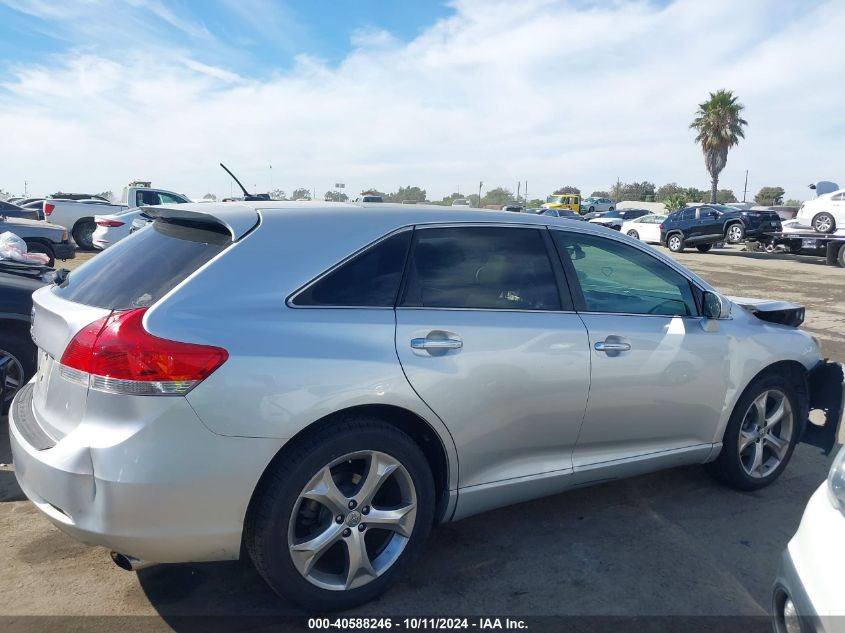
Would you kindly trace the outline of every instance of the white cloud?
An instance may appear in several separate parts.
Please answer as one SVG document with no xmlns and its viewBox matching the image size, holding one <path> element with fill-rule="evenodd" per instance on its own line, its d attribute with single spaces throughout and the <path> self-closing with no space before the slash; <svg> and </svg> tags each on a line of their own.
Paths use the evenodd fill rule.
<svg viewBox="0 0 845 633">
<path fill-rule="evenodd" d="M 516 181 L 528 179 L 530 194 L 541 195 L 562 184 L 575 184 L 587 191 L 608 188 L 617 178 L 707 186 L 708 177 L 688 126 L 696 106 L 712 89 L 732 88 L 747 106 L 747 138 L 731 155 L 720 182 L 740 195 L 746 168 L 751 196 L 763 185 L 784 185 L 789 197 L 808 197 L 807 183 L 824 178 L 845 182 L 841 169 L 845 62 L 840 38 L 845 26 L 845 5 L 832 1 L 809 8 L 791 3 L 682 0 L 666 6 L 643 2 L 588 5 L 544 1 L 502 2 L 456 0 L 455 15 L 432 26 L 408 44 L 380 31 L 354 34 L 353 51 L 335 68 L 303 54 L 292 69 L 260 80 L 213 63 L 185 45 L 173 48 L 155 39 L 113 54 L 79 49 L 56 59 L 51 66 L 22 66 L 0 89 L 0 188 L 18 191 L 26 177 L 35 191 L 120 189 L 130 179 L 140 178 L 193 195 L 229 193 L 229 180 L 216 164 L 222 160 L 248 185 L 264 191 L 272 184 L 290 191 L 299 186 L 313 187 L 320 194 L 339 181 L 352 190 L 373 186 L 389 191 L 406 184 L 423 186 L 434 199 L 458 188 L 472 193 L 479 182 L 516 188 Z M 214 35 L 167 12 L 166 19 L 214 45 Z"/>
</svg>

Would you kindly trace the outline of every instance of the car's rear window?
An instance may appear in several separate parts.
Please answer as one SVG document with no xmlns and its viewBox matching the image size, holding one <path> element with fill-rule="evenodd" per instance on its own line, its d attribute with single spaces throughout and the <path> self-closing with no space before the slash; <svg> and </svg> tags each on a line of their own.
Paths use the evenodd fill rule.
<svg viewBox="0 0 845 633">
<path fill-rule="evenodd" d="M 136 233 L 112 246 L 78 269 L 70 273 L 65 281 L 53 290 L 57 295 L 70 301 L 103 308 L 119 310 L 150 306 L 225 248 L 232 243 L 230 236 L 209 228 L 156 221 L 150 227 Z"/>
</svg>

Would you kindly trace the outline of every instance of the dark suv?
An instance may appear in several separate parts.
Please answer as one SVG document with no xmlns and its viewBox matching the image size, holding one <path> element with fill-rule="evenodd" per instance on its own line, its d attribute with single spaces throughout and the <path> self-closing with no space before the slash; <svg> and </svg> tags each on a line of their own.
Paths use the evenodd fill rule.
<svg viewBox="0 0 845 633">
<path fill-rule="evenodd" d="M 694 207 L 688 207 L 671 213 L 661 225 L 661 243 L 666 246 L 673 252 L 680 252 L 687 246 L 694 246 L 701 252 L 708 252 L 713 244 L 720 242 L 739 243 L 747 239 L 762 239 L 766 234 L 781 231 L 781 219 L 775 211 L 744 211 L 726 205 L 710 204 Z"/>
</svg>

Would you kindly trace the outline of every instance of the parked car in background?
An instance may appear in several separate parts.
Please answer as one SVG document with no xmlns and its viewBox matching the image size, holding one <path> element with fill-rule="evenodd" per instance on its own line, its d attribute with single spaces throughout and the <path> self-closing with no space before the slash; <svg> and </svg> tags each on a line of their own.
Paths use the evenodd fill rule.
<svg viewBox="0 0 845 633">
<path fill-rule="evenodd" d="M 614 201 L 606 198 L 592 197 L 587 197 L 582 199 L 581 204 L 581 210 L 588 213 L 599 211 L 605 212 L 614 210 L 615 206 Z"/>
<path fill-rule="evenodd" d="M 579 214 L 568 209 L 547 208 L 547 209 L 539 209 L 540 214 L 549 217 L 571 219 L 583 221 L 583 217 Z"/>
<path fill-rule="evenodd" d="M 621 230 L 622 226 L 625 221 L 636 219 L 651 214 L 650 211 L 643 209 L 616 209 L 607 212 L 600 216 L 589 219 L 589 223 L 599 224 L 615 230 Z"/>
<path fill-rule="evenodd" d="M 48 267 L 0 260 L 0 415 L 5 414 L 15 394 L 35 374 L 37 348 L 30 335 L 32 305 L 32 293 L 39 288 L 54 281 L 55 271 Z"/>
<path fill-rule="evenodd" d="M 607 211 L 595 211 L 593 212 L 584 213 L 580 214 L 583 219 L 589 221 L 589 220 L 600 217 L 607 213 Z"/>
<path fill-rule="evenodd" d="M 667 215 L 648 214 L 637 218 L 624 221 L 621 227 L 620 231 L 629 236 L 647 243 L 653 243 L 658 244 L 661 242 L 660 231 L 660 224 L 666 219 Z"/>
<path fill-rule="evenodd" d="M 366 194 L 359 197 L 355 199 L 355 202 L 372 203 L 383 203 L 384 201 L 383 196 L 379 195 Z"/>
<path fill-rule="evenodd" d="M 803 202 L 796 216 L 801 223 L 812 228 L 816 231 L 822 233 L 833 233 L 840 229 L 845 229 L 845 188 L 821 195 L 814 199 Z"/>
<path fill-rule="evenodd" d="M 97 227 L 95 216 L 108 216 L 124 210 L 144 206 L 155 206 L 165 204 L 177 204 L 191 202 L 186 196 L 168 191 L 146 187 L 131 186 L 124 189 L 121 203 L 112 204 L 100 199 L 65 200 L 49 199 L 43 201 L 43 210 L 47 219 L 68 229 L 79 247 L 88 250 L 95 248 L 93 236 Z"/>
<path fill-rule="evenodd" d="M 845 447 L 841 447 L 833 463 L 827 479 L 814 493 L 808 503 L 799 527 L 783 553 L 773 592 L 772 610 L 775 633 L 842 633 L 845 629 L 845 601 L 842 596 L 842 571 L 845 567 Z"/>
<path fill-rule="evenodd" d="M 511 202 L 502 206 L 501 209 L 502 211 L 513 212 L 518 212 L 516 213 L 522 212 L 524 208 L 522 204 L 515 202 Z"/>
<path fill-rule="evenodd" d="M 41 218 L 38 210 L 25 208 L 18 205 L 2 201 L 0 201 L 0 217 L 13 218 L 19 218 L 33 220 L 40 220 Z"/>
<path fill-rule="evenodd" d="M 669 214 L 661 225 L 661 242 L 674 252 L 679 252 L 688 246 L 694 246 L 701 252 L 708 252 L 714 244 L 720 242 L 739 243 L 747 239 L 764 239 L 766 234 L 780 231 L 782 227 L 780 218 L 776 212 L 770 210 L 756 211 L 752 210 L 740 211 L 729 206 L 713 204 L 703 204 L 693 207 L 687 207 Z"/>
<path fill-rule="evenodd" d="M 55 224 L 43 221 L 18 218 L 5 218 L 0 215 L 0 233 L 10 231 L 25 241 L 29 252 L 45 253 L 49 258 L 48 266 L 53 266 L 56 260 L 66 260 L 75 258 L 76 247 L 69 239 L 68 232 L 65 228 Z"/>
<path fill-rule="evenodd" d="M 327 611 L 350 608 L 382 594 L 421 553 L 433 525 L 576 487 L 675 466 L 704 463 L 718 480 L 739 490 L 759 490 L 779 478 L 792 456 L 818 394 L 842 389 L 812 336 L 799 329 L 804 308 L 781 302 L 730 300 L 670 257 L 628 237 L 592 225 L 536 215 L 388 204 L 369 206 L 274 202 L 152 208 L 153 223 L 69 274 L 64 283 L 34 292 L 33 337 L 40 349 L 37 376 L 16 395 L 9 414 L 9 440 L 21 489 L 59 529 L 87 543 L 110 547 L 116 564 L 130 570 L 150 563 L 236 559 L 244 550 L 273 590 L 309 608 Z M 831 412 L 811 439 L 829 451 L 841 425 L 838 412 Z M 268 252 L 281 258 L 266 275 Z M 325 240 L 325 226 L 338 228 Z"/>
<path fill-rule="evenodd" d="M 463 198 L 459 198 L 452 201 L 451 206 L 454 207 L 458 207 L 471 208 L 471 204 L 469 200 Z"/>
</svg>

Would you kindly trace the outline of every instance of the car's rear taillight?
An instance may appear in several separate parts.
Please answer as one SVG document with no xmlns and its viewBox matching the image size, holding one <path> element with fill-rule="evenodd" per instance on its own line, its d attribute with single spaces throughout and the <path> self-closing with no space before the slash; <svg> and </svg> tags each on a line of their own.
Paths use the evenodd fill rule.
<svg viewBox="0 0 845 633">
<path fill-rule="evenodd" d="M 664 228 L 664 224 L 662 223 L 660 223 L 658 228 L 661 230 Z"/>
<path fill-rule="evenodd" d="M 228 352 L 222 348 L 163 339 L 150 334 L 143 328 L 142 321 L 146 308 L 115 312 L 86 326 L 75 335 L 61 357 L 61 375 L 66 379 L 88 385 L 92 389 L 110 393 L 134 395 L 184 395 L 213 372 L 227 360 Z"/>
<path fill-rule="evenodd" d="M 55 209 L 55 205 L 50 203 L 45 202 L 43 206 L 43 211 L 45 215 L 50 216 L 54 210 Z"/>
<path fill-rule="evenodd" d="M 116 227 L 123 226 L 124 222 L 119 221 L 115 220 L 104 220 L 96 220 L 96 225 L 104 227 Z"/>
</svg>

